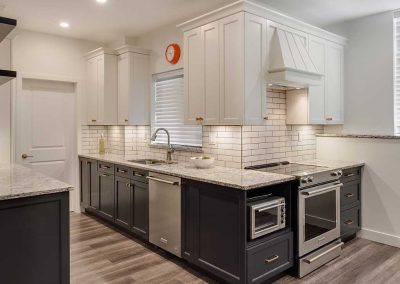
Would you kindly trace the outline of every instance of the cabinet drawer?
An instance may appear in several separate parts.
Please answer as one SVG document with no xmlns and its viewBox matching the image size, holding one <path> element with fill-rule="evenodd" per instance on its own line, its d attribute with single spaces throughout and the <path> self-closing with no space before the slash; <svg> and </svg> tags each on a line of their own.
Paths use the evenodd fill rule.
<svg viewBox="0 0 400 284">
<path fill-rule="evenodd" d="M 360 180 L 361 178 L 361 167 L 357 167 L 353 168 L 345 169 L 343 171 L 343 175 L 341 179 L 342 182 L 344 183 L 349 182 L 355 180 Z"/>
<path fill-rule="evenodd" d="M 353 208 L 352 208 L 341 212 L 341 236 L 352 234 L 356 233 L 359 230 L 360 226 L 360 207 L 358 206 Z"/>
<path fill-rule="evenodd" d="M 110 163 L 99 161 L 98 162 L 98 171 L 105 173 L 112 174 L 113 176 L 114 172 L 114 165 Z"/>
<path fill-rule="evenodd" d="M 135 169 L 133 169 L 132 172 L 131 176 L 133 180 L 139 182 L 148 184 L 148 179 L 146 177 L 148 176 L 148 172 Z"/>
<path fill-rule="evenodd" d="M 284 235 L 258 245 L 247 250 L 248 279 L 248 283 L 260 283 L 280 273 L 293 266 L 293 239 L 292 232 L 291 232 Z"/>
<path fill-rule="evenodd" d="M 361 184 L 360 180 L 355 180 L 350 182 L 344 183 L 343 187 L 341 189 L 341 208 L 343 209 L 347 207 L 348 205 L 356 203 L 360 201 L 360 190 Z"/>
<path fill-rule="evenodd" d="M 119 165 L 115 165 L 115 175 L 117 176 L 129 178 L 132 174 L 132 169 L 126 166 Z"/>
</svg>

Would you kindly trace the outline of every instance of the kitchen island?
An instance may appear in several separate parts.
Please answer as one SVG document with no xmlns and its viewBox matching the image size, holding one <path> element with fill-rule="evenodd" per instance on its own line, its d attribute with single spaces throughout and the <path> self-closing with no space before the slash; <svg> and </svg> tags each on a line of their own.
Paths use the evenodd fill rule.
<svg viewBox="0 0 400 284">
<path fill-rule="evenodd" d="M 0 264 L 1 283 L 69 283 L 69 191 L 74 189 L 69 185 L 19 165 L 0 165 L 0 249 L 1 253 Z"/>
</svg>

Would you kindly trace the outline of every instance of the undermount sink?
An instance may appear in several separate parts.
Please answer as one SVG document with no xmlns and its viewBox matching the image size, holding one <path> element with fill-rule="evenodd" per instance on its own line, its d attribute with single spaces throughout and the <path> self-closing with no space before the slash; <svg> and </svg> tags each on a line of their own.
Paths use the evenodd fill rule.
<svg viewBox="0 0 400 284">
<path fill-rule="evenodd" d="M 148 165 L 157 165 L 166 164 L 175 163 L 173 162 L 169 162 L 161 160 L 153 159 L 138 159 L 134 160 L 128 160 L 128 162 L 143 164 Z"/>
</svg>

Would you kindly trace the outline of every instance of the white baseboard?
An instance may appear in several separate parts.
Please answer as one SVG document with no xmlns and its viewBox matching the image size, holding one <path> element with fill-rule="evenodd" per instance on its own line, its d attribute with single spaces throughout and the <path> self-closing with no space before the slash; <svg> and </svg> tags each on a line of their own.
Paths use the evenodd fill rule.
<svg viewBox="0 0 400 284">
<path fill-rule="evenodd" d="M 377 242 L 396 247 L 400 248 L 400 236 L 397 236 L 377 231 L 372 230 L 370 229 L 362 228 L 358 235 L 361 239 L 362 238 Z"/>
</svg>

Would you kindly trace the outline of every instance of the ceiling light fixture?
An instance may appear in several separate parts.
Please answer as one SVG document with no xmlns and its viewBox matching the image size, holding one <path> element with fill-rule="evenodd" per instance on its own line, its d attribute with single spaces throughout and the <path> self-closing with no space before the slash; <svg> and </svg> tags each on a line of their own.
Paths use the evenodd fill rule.
<svg viewBox="0 0 400 284">
<path fill-rule="evenodd" d="M 61 22 L 59 23 L 60 27 L 65 28 L 69 28 L 69 26 L 70 26 L 68 22 Z"/>
<path fill-rule="evenodd" d="M 103 4 L 107 2 L 107 0 L 96 0 L 96 2 Z"/>
</svg>

